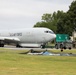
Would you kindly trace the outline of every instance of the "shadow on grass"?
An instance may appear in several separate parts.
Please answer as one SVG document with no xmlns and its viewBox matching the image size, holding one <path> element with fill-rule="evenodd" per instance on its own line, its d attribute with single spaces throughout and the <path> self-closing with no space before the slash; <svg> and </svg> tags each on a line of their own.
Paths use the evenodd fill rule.
<svg viewBox="0 0 76 75">
<path fill-rule="evenodd" d="M 23 54 L 36 55 L 43 55 L 56 56 L 76 56 L 76 54 L 70 53 L 65 53 L 61 52 L 57 53 L 46 51 L 48 50 L 44 51 L 37 51 L 30 49 L 32 50 L 30 50 L 26 52 L 20 53 L 18 54 Z"/>
</svg>

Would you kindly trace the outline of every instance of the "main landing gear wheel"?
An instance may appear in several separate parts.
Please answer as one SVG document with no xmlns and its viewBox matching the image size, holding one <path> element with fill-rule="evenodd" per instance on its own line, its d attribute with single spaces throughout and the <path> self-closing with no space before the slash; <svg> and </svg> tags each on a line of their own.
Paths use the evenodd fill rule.
<svg viewBox="0 0 76 75">
<path fill-rule="evenodd" d="M 4 42 L 2 41 L 0 41 L 0 47 L 4 47 Z"/>
<path fill-rule="evenodd" d="M 41 45 L 42 50 L 44 47 L 45 49 L 45 45 Z"/>
<path fill-rule="evenodd" d="M 22 48 L 22 45 L 21 47 L 18 43 L 16 46 L 18 48 Z"/>
</svg>

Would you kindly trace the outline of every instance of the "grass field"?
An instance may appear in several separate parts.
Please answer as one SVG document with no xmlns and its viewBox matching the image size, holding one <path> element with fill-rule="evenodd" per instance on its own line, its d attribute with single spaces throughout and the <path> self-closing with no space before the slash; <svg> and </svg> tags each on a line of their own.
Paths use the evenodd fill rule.
<svg viewBox="0 0 76 75">
<path fill-rule="evenodd" d="M 35 55 L 31 55 L 19 54 L 24 52 L 27 50 L 10 50 L 1 48 L 0 51 L 0 75 L 76 75 L 76 57 L 72 56 L 49 56 Z M 65 50 L 64 53 L 76 53 L 76 50 Z M 56 52 L 54 53 L 60 52 L 60 50 L 52 50 L 52 52 Z"/>
</svg>

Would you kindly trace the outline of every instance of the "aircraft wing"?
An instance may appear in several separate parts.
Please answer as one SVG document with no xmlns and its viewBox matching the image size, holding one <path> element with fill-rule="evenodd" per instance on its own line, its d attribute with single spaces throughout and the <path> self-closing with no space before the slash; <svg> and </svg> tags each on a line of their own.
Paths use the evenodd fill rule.
<svg viewBox="0 0 76 75">
<path fill-rule="evenodd" d="M 16 42 L 19 42 L 21 40 L 19 38 L 13 37 L 0 37 L 0 40 L 4 41 L 5 43 L 9 43 L 7 42 L 11 43 L 14 42 L 12 43 Z"/>
</svg>

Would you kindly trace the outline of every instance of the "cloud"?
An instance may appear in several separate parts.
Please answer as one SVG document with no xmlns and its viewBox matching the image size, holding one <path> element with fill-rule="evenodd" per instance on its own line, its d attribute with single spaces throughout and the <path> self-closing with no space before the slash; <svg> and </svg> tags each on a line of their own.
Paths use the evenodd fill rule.
<svg viewBox="0 0 76 75">
<path fill-rule="evenodd" d="M 70 3 L 74 0 L 67 0 L 69 1 L 61 0 L 0 0 L 0 26 L 1 24 L 0 29 L 4 28 L 2 29 L 6 28 L 4 29 L 9 28 L 17 28 L 18 27 L 19 28 L 24 27 L 22 28 L 27 27 L 33 27 L 34 24 L 37 24 L 35 23 L 41 20 L 41 16 L 45 13 L 53 13 L 53 12 L 58 10 L 62 10 L 66 12 L 69 8 Z"/>
</svg>

